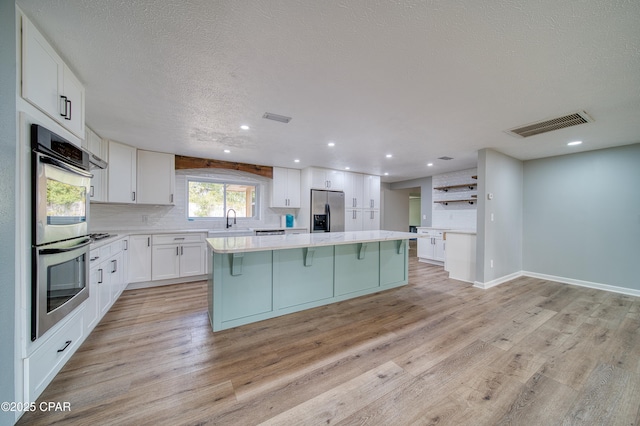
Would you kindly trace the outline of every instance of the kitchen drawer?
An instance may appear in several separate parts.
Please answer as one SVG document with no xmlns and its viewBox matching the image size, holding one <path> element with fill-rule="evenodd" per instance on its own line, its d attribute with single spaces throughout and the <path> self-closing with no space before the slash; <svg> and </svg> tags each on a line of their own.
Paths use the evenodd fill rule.
<svg viewBox="0 0 640 426">
<path fill-rule="evenodd" d="M 155 245 L 173 244 L 194 243 L 205 242 L 204 233 L 191 233 L 189 234 L 157 234 L 152 236 L 152 244 Z"/>
<path fill-rule="evenodd" d="M 37 398 L 80 345 L 83 335 L 83 308 L 81 307 L 68 319 L 64 325 L 60 328 L 43 344 L 30 356 L 25 361 L 26 381 L 29 387 L 29 400 L 34 402 Z"/>
<path fill-rule="evenodd" d="M 113 243 L 102 246 L 102 247 L 99 248 L 100 252 L 100 259 L 102 260 L 106 259 L 112 255 L 114 251 L 114 247 L 115 248 Z"/>
</svg>

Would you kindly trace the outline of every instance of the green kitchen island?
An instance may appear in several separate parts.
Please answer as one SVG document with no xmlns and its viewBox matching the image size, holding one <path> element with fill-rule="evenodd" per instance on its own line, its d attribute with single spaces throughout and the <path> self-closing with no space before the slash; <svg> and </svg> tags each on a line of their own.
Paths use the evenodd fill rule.
<svg viewBox="0 0 640 426">
<path fill-rule="evenodd" d="M 414 233 L 386 231 L 360 231 L 356 232 L 343 232 L 214 238 L 206 239 L 210 248 L 208 294 L 208 309 L 213 331 L 218 331 L 328 304 L 408 284 L 408 239 L 418 236 Z"/>
</svg>

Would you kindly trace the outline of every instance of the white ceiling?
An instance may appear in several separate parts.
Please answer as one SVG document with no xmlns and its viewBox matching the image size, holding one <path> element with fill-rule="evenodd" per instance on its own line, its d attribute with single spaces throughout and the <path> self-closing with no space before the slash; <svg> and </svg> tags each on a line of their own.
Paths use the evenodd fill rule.
<svg viewBox="0 0 640 426">
<path fill-rule="evenodd" d="M 476 166 L 477 149 L 489 147 L 523 160 L 640 142 L 640 2 L 636 0 L 599 1 L 515 0 L 491 1 L 463 0 L 431 1 L 343 0 L 339 1 L 295 0 L 164 0 L 17 0 L 18 5 L 44 33 L 86 86 L 86 121 L 99 135 L 145 149 L 239 162 L 300 168 L 312 165 L 377 174 L 390 173 L 383 181 L 393 182 Z M 583 109 L 596 121 L 521 140 L 505 133 L 505 129 Z M 293 117 L 289 125 L 263 119 L 265 111 Z M 578 139 L 584 142 L 580 147 L 566 147 L 567 142 Z M 240 130 L 242 123 L 251 126 L 249 131 Z M 445 154 L 455 160 L 436 160 Z"/>
</svg>

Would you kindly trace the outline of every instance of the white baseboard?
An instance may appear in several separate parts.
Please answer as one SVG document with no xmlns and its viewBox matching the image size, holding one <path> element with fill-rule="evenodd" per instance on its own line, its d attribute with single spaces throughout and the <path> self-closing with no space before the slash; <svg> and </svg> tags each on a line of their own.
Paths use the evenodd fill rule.
<svg viewBox="0 0 640 426">
<path fill-rule="evenodd" d="M 488 289 L 495 286 L 522 276 L 523 276 L 523 271 L 519 271 L 504 276 L 488 282 L 484 283 L 476 281 L 474 283 L 474 287 L 482 289 Z"/>
<path fill-rule="evenodd" d="M 614 286 L 606 284 L 592 282 L 544 274 L 526 271 L 522 271 L 523 276 L 531 277 L 551 281 L 584 287 L 602 290 L 622 294 L 640 297 L 640 290 L 631 289 L 623 287 Z"/>
</svg>

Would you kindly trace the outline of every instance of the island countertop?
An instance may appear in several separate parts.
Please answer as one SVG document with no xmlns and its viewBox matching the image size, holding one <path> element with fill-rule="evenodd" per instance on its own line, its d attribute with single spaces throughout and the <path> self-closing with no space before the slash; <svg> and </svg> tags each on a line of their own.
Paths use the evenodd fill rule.
<svg viewBox="0 0 640 426">
<path fill-rule="evenodd" d="M 206 240 L 214 253 L 235 253 L 290 249 L 295 248 L 314 247 L 360 243 L 396 240 L 404 240 L 420 237 L 416 233 L 377 230 L 373 231 L 336 232 L 324 233 L 314 233 L 279 235 L 257 236 L 245 236 L 217 238 L 210 238 Z"/>
</svg>

